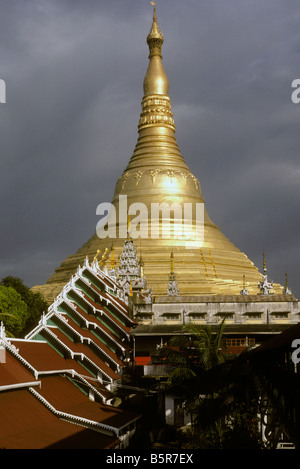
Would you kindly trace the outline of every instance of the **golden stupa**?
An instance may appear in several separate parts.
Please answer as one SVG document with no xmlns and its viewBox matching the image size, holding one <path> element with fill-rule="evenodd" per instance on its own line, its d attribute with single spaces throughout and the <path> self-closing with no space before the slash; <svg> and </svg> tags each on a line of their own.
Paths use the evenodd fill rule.
<svg viewBox="0 0 300 469">
<path fill-rule="evenodd" d="M 162 63 L 162 53 L 163 35 L 158 27 L 155 5 L 154 7 L 153 23 L 147 41 L 149 48 L 149 64 L 144 80 L 144 96 L 141 104 L 142 108 L 138 125 L 138 140 L 132 156 L 124 172 L 117 180 L 112 203 L 116 209 L 117 217 L 117 234 L 121 224 L 127 223 L 125 214 L 119 215 L 119 196 L 127 196 L 128 207 L 135 203 L 146 205 L 150 217 L 152 203 L 165 203 L 169 206 L 174 203 L 204 204 L 199 181 L 190 170 L 181 154 L 175 138 L 175 128 L 169 95 L 169 82 Z M 204 235 L 203 242 L 187 239 L 181 240 L 171 232 L 169 237 L 138 237 L 135 244 L 138 254 L 143 256 L 145 277 L 155 296 L 166 294 L 170 269 L 170 254 L 173 253 L 173 263 L 180 295 L 190 296 L 223 294 L 228 295 L 239 294 L 245 283 L 250 294 L 259 293 L 258 283 L 263 277 L 248 257 L 224 236 L 219 227 L 213 224 L 204 207 Z M 118 236 L 100 239 L 96 232 L 77 252 L 65 259 L 45 284 L 34 287 L 50 301 L 58 294 L 87 256 L 92 260 L 97 254 L 100 266 L 110 268 L 112 248 L 116 267 L 124 245 L 124 239 Z M 282 287 L 274 285 L 274 293 L 282 292 Z M 174 217 L 173 224 L 181 222 Z M 152 226 L 150 218 L 148 227 Z M 193 218 L 193 227 L 196 222 Z"/>
</svg>

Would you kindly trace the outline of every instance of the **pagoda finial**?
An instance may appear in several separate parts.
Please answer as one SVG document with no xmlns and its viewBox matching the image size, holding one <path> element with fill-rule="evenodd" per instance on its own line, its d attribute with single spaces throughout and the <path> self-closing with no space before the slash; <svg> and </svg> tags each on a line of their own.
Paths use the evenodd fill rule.
<svg viewBox="0 0 300 469">
<path fill-rule="evenodd" d="M 144 277 L 144 262 L 142 256 L 142 254 L 140 254 L 140 262 L 139 260 L 140 268 L 140 275 L 143 280 Z"/>
<path fill-rule="evenodd" d="M 153 21 L 157 21 L 156 10 L 156 0 L 149 2 L 152 3 L 150 4 L 154 6 L 153 13 Z"/>
<path fill-rule="evenodd" d="M 96 255 L 95 255 L 93 260 L 96 261 L 97 259 L 97 258 L 101 252 L 100 250 L 97 250 Z"/>
<path fill-rule="evenodd" d="M 241 291 L 240 292 L 241 295 L 248 295 L 249 293 L 246 287 L 246 282 L 245 273 L 243 276 L 243 287 Z"/>
<path fill-rule="evenodd" d="M 291 290 L 288 287 L 288 275 L 289 274 L 285 273 L 285 285 L 284 294 L 292 294 Z"/>
<path fill-rule="evenodd" d="M 127 239 L 131 239 L 131 218 L 129 214 L 128 213 L 127 224 Z"/>
<path fill-rule="evenodd" d="M 149 60 L 150 60 L 147 72 L 144 81 L 144 96 L 161 95 L 168 96 L 169 86 L 168 79 L 162 64 L 162 46 L 164 41 L 162 32 L 161 32 L 157 22 L 156 9 L 155 3 L 153 1 L 154 5 L 153 20 L 152 24 L 151 29 L 147 37 L 147 43 L 149 47 Z"/>
<path fill-rule="evenodd" d="M 260 289 L 261 294 L 270 294 L 271 290 L 273 286 L 273 282 L 268 280 L 266 264 L 265 256 L 265 252 L 263 250 L 263 268 L 262 281 L 257 283 Z"/>
<path fill-rule="evenodd" d="M 172 250 L 170 257 L 171 261 L 171 273 L 174 273 L 174 255 Z"/>
<path fill-rule="evenodd" d="M 100 263 L 100 267 L 104 264 L 106 260 L 106 256 L 108 251 L 108 248 L 106 248 L 102 256 Z"/>
<path fill-rule="evenodd" d="M 156 5 L 155 1 L 150 3 L 154 6 L 153 15 L 153 21 L 152 26 L 150 32 L 147 37 L 147 42 L 149 46 L 150 54 L 149 58 L 150 58 L 155 55 L 159 55 L 161 58 L 161 50 L 163 42 L 163 35 L 159 28 L 157 21 L 156 9 Z"/>
<path fill-rule="evenodd" d="M 171 259 L 171 270 L 169 275 L 169 279 L 167 291 L 168 296 L 178 296 L 179 293 L 177 283 L 176 276 L 174 272 L 174 256 L 173 251 L 172 249 L 170 257 Z"/>
<path fill-rule="evenodd" d="M 112 243 L 111 250 L 111 269 L 114 269 L 115 265 L 114 254 L 114 247 Z"/>
<path fill-rule="evenodd" d="M 263 250 L 263 267 L 264 275 L 267 271 L 266 264 L 265 253 Z"/>
</svg>

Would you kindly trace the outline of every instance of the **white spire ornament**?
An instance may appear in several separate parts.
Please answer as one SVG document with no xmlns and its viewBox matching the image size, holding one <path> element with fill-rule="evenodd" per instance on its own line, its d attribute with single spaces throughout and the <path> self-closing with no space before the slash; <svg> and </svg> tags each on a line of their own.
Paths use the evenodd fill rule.
<svg viewBox="0 0 300 469">
<path fill-rule="evenodd" d="M 177 296 L 180 294 L 179 293 L 176 276 L 174 272 L 174 255 L 172 251 L 170 256 L 171 260 L 171 270 L 169 275 L 169 279 L 167 291 L 168 296 Z"/>
<path fill-rule="evenodd" d="M 262 281 L 257 283 L 261 294 L 266 295 L 270 294 L 273 287 L 273 282 L 268 280 L 266 264 L 265 259 L 265 254 L 263 251 L 263 270 Z"/>
</svg>

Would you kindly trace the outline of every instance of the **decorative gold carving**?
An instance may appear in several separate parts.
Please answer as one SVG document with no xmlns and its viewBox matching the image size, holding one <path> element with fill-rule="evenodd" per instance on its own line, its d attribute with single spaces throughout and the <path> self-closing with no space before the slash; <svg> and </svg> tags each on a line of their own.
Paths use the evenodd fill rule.
<svg viewBox="0 0 300 469">
<path fill-rule="evenodd" d="M 150 173 L 152 179 L 152 183 L 154 184 L 158 174 L 159 174 L 161 170 L 159 169 L 154 169 L 156 170 L 151 170 Z"/>
<path fill-rule="evenodd" d="M 170 100 L 168 96 L 163 96 L 162 98 L 155 96 L 145 96 L 142 102 L 142 111 L 140 117 L 139 126 L 139 130 L 142 126 L 154 124 L 164 124 L 172 127 L 175 131 L 175 126 L 173 116 L 171 109 L 171 104 Z"/>
<path fill-rule="evenodd" d="M 180 172 L 181 178 L 183 179 L 186 184 L 187 176 L 188 178 L 188 173 L 181 171 Z"/>
<path fill-rule="evenodd" d="M 143 174 L 143 171 L 139 171 L 141 170 L 137 171 L 134 175 L 134 176 L 136 180 L 136 185 L 138 185 L 140 179 Z"/>
<path fill-rule="evenodd" d="M 175 171 L 171 170 L 173 171 L 167 171 L 167 175 L 169 178 L 171 183 L 173 183 L 173 181 L 175 177 Z"/>
<path fill-rule="evenodd" d="M 200 185 L 198 179 L 193 175 L 191 175 L 192 178 L 195 184 L 196 189 L 198 189 Z"/>
<path fill-rule="evenodd" d="M 129 172 L 124 173 L 121 177 L 121 181 L 122 187 L 121 185 L 122 189 L 123 189 L 125 185 L 129 175 Z"/>
</svg>

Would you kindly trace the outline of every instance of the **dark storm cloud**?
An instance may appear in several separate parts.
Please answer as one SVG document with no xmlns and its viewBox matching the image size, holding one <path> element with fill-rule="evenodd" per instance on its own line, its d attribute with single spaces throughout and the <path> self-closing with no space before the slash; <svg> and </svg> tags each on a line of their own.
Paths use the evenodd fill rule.
<svg viewBox="0 0 300 469">
<path fill-rule="evenodd" d="M 44 283 L 66 256 L 76 251 L 94 232 L 96 224 L 96 205 L 111 199 L 116 181 L 124 169 L 134 149 L 143 90 L 142 85 L 148 61 L 146 38 L 151 26 L 152 6 L 145 0 L 56 0 L 0 0 L 0 77 L 6 81 L 8 102 L 0 106 L 1 142 L 1 172 L 0 176 L 1 214 L 0 278 L 10 274 L 20 276 L 29 285 Z M 228 237 L 261 268 L 262 250 L 266 251 L 269 272 L 274 281 L 284 283 L 284 273 L 288 270 L 290 287 L 299 294 L 299 202 L 300 198 L 299 129 L 300 106 L 291 102 L 292 80 L 300 77 L 300 10 L 298 1 L 270 0 L 200 0 L 159 0 L 157 4 L 158 22 L 164 34 L 163 61 L 170 83 L 170 93 L 176 126 L 177 141 L 187 163 L 200 181 L 209 214 Z"/>
</svg>

